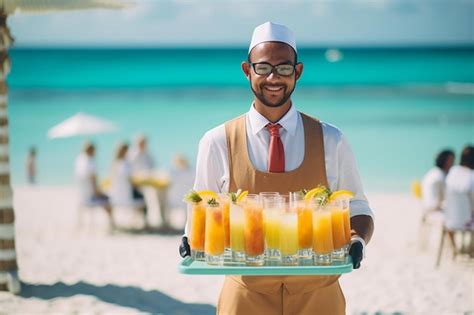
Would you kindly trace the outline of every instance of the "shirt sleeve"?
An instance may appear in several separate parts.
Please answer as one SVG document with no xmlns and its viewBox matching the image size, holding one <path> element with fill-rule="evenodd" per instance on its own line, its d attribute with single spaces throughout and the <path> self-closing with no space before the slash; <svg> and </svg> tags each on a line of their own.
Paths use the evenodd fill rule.
<svg viewBox="0 0 474 315">
<path fill-rule="evenodd" d="M 222 135 L 223 127 L 217 128 L 206 133 L 202 138 L 199 143 L 196 165 L 196 174 L 193 189 L 197 191 L 204 190 L 210 190 L 219 193 L 223 192 L 226 189 L 223 180 L 226 176 L 225 163 L 225 155 L 222 141 L 222 137 L 226 134 Z M 185 235 L 188 235 L 188 225 L 189 215 L 185 227 Z"/>
<path fill-rule="evenodd" d="M 341 138 L 337 145 L 337 160 L 338 170 L 337 189 L 343 189 L 348 190 L 354 193 L 354 197 L 350 203 L 350 207 L 351 217 L 359 215 L 366 215 L 370 216 L 374 219 L 373 213 L 369 206 L 367 199 L 364 193 L 355 158 L 354 154 L 344 135 L 341 134 Z"/>
<path fill-rule="evenodd" d="M 217 151 L 216 144 L 212 137 L 209 133 L 206 133 L 200 141 L 198 151 L 196 165 L 196 173 L 194 185 L 194 190 L 210 190 L 218 193 L 222 192 L 222 188 L 221 179 L 224 173 L 223 164 Z"/>
</svg>

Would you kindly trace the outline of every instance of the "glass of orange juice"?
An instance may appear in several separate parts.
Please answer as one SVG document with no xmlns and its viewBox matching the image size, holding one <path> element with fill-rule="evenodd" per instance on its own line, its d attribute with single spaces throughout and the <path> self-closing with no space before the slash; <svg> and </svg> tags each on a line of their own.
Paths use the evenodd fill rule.
<svg viewBox="0 0 474 315">
<path fill-rule="evenodd" d="M 206 210 L 205 239 L 205 258 L 207 263 L 213 265 L 219 265 L 223 264 L 224 260 L 225 240 L 223 212 L 224 207 L 216 201 L 207 205 Z"/>
<path fill-rule="evenodd" d="M 351 233 L 350 212 L 350 198 L 344 198 L 340 200 L 339 201 L 340 205 L 339 205 L 342 209 L 344 225 L 345 242 L 344 249 L 344 254 L 346 258 L 348 255 L 350 245 L 351 241 Z"/>
<path fill-rule="evenodd" d="M 273 195 L 269 196 L 263 197 L 264 217 L 265 245 L 265 259 L 272 261 L 278 261 L 281 259 L 280 246 L 280 222 L 282 213 L 284 210 L 284 199 L 277 195 Z"/>
<path fill-rule="evenodd" d="M 320 205 L 315 202 L 313 204 L 313 250 L 314 254 L 313 258 L 316 265 L 326 265 L 332 263 L 332 259 L 331 255 L 334 248 L 333 243 L 333 238 L 331 216 L 331 211 L 329 207 L 325 205 Z"/>
<path fill-rule="evenodd" d="M 334 249 L 332 253 L 332 261 L 341 261 L 345 259 L 345 251 L 344 247 L 347 243 L 346 242 L 346 238 L 344 222 L 343 210 L 339 202 L 335 202 L 327 205 L 331 214 L 331 218 L 333 241 Z"/>
<path fill-rule="evenodd" d="M 299 193 L 290 193 L 292 206 L 296 210 L 298 217 L 298 247 L 299 245 L 298 255 L 300 258 L 305 259 L 312 258 L 313 227 L 312 212 L 312 208 L 309 202 L 303 200 L 303 196 Z"/>
<path fill-rule="evenodd" d="M 231 199 L 229 195 L 230 194 L 219 194 L 218 202 L 222 205 L 223 209 L 223 219 L 224 229 L 225 251 L 225 256 L 226 260 L 231 258 L 230 237 L 230 205 Z"/>
<path fill-rule="evenodd" d="M 243 204 L 244 220 L 244 247 L 246 258 L 246 265 L 259 266 L 264 265 L 264 232 L 263 209 L 260 195 L 253 195 L 249 194 Z"/>
<path fill-rule="evenodd" d="M 244 238 L 244 213 L 243 208 L 241 202 L 231 202 L 230 205 L 230 246 L 232 253 L 232 261 L 238 263 L 245 263 Z"/>
<path fill-rule="evenodd" d="M 281 214 L 280 235 L 280 246 L 282 265 L 298 265 L 298 251 L 299 247 L 298 236 L 298 214 L 296 209 L 288 204 L 285 205 L 285 211 Z"/>
<path fill-rule="evenodd" d="M 194 260 L 201 261 L 205 260 L 204 246 L 205 248 L 205 236 L 206 214 L 206 208 L 203 201 L 198 202 L 187 202 L 187 206 L 188 218 L 190 218 L 190 223 L 188 234 L 189 238 L 189 242 L 191 250 L 191 256 Z"/>
</svg>

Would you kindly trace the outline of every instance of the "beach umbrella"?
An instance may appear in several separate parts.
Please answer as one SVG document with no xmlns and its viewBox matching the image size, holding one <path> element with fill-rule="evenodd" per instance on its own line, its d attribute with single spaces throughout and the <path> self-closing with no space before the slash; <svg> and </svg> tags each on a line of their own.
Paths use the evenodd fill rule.
<svg viewBox="0 0 474 315">
<path fill-rule="evenodd" d="M 128 7 L 135 3 L 131 0 L 0 0 L 0 197 L 0 233 L 2 240 L 0 243 L 0 291 L 6 289 L 13 293 L 19 293 L 21 289 L 20 282 L 18 276 L 18 267 L 15 248 L 15 234 L 13 200 L 10 179 L 9 163 L 10 159 L 9 155 L 8 108 L 7 98 L 8 92 L 6 77 L 10 71 L 10 59 L 8 55 L 8 49 L 13 44 L 14 40 L 9 28 L 6 22 L 9 15 L 21 12 L 25 12 L 33 14 L 55 11 L 61 11 L 95 9 L 120 9 Z M 108 128 L 99 131 L 104 132 Z"/>
<path fill-rule="evenodd" d="M 118 129 L 115 124 L 108 120 L 91 115 L 79 112 L 73 116 L 58 124 L 49 129 L 48 134 L 48 138 L 60 138 L 78 136 L 98 134 L 112 132 Z"/>
</svg>

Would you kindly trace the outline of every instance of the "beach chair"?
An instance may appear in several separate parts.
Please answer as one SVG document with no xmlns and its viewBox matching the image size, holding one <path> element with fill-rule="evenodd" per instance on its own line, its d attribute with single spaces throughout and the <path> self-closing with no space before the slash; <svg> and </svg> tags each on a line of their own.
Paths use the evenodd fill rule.
<svg viewBox="0 0 474 315">
<path fill-rule="evenodd" d="M 443 250 L 445 238 L 448 236 L 448 232 L 453 232 L 455 237 L 459 236 L 461 243 L 459 248 L 452 246 L 452 258 L 454 261 L 459 254 L 467 254 L 470 259 L 474 259 L 474 221 L 467 224 L 464 228 L 460 229 L 449 229 L 443 224 L 442 228 L 441 235 L 436 261 L 436 267 L 440 267 L 441 258 Z M 466 242 L 466 238 L 470 239 Z"/>
</svg>

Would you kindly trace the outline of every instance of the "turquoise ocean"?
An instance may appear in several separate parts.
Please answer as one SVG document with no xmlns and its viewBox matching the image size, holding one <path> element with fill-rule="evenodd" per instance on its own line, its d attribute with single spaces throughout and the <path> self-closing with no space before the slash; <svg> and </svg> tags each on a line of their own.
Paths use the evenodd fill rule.
<svg viewBox="0 0 474 315">
<path fill-rule="evenodd" d="M 116 145 L 125 140 L 130 142 L 137 133 L 145 133 L 150 138 L 150 148 L 160 167 L 169 168 L 174 153 L 181 152 L 194 164 L 199 140 L 205 131 L 248 110 L 253 98 L 247 82 L 240 69 L 240 62 L 246 58 L 246 48 L 208 49 L 187 48 L 171 49 L 37 49 L 18 48 L 10 50 L 12 70 L 8 77 L 11 169 L 14 186 L 25 184 L 24 164 L 28 147 L 35 145 L 38 151 L 38 183 L 48 185 L 72 185 L 74 160 L 86 138 L 47 139 L 47 129 L 80 111 L 109 119 L 120 127 L 117 132 L 89 137 L 97 144 L 99 175 L 106 176 Z M 330 63 L 325 57 L 326 49 L 304 48 L 299 51 L 298 59 L 304 63 L 304 72 L 293 95 L 294 104 L 297 109 L 319 118 L 340 128 L 348 138 L 356 155 L 362 180 L 367 191 L 408 191 L 412 180 L 421 177 L 432 166 L 436 152 L 445 148 L 452 148 L 458 155 L 463 146 L 474 141 L 474 48 L 443 48 L 341 49 L 342 60 Z"/>
</svg>

